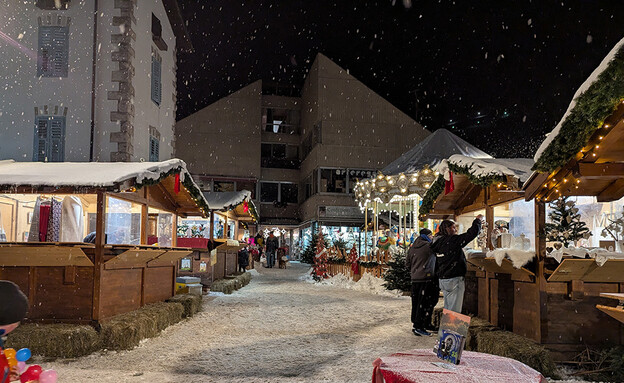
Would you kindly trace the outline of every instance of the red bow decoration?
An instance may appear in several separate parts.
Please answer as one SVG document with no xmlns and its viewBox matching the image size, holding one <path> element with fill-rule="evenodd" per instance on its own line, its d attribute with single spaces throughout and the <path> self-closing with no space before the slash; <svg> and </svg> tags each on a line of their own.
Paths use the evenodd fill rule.
<svg viewBox="0 0 624 383">
<path fill-rule="evenodd" d="M 454 190 L 453 173 L 449 171 L 449 180 L 445 180 L 445 191 L 444 193 L 445 195 L 453 191 Z"/>
<path fill-rule="evenodd" d="M 243 204 L 243 210 L 244 212 L 248 212 L 249 210 L 249 206 L 247 201 L 244 201 Z"/>
<path fill-rule="evenodd" d="M 180 191 L 180 173 L 176 173 L 175 176 L 174 191 L 177 195 Z"/>
</svg>

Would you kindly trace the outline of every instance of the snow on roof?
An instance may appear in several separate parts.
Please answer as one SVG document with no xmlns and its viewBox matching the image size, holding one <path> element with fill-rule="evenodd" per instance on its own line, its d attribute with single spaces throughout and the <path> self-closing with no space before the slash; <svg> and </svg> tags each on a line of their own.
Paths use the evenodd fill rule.
<svg viewBox="0 0 624 383">
<path fill-rule="evenodd" d="M 456 154 L 477 158 L 493 158 L 489 155 L 449 131 L 445 129 L 438 129 L 418 144 L 405 153 L 400 157 L 385 167 L 381 172 L 385 175 L 393 175 L 401 173 L 414 173 L 422 169 L 425 165 L 434 166 L 450 156 Z"/>
<path fill-rule="evenodd" d="M 576 105 L 576 101 L 579 96 L 589 89 L 589 88 L 607 68 L 609 64 L 615 57 L 617 53 L 624 45 L 624 38 L 618 42 L 602 61 L 599 65 L 578 89 L 575 93 L 563 117 L 551 132 L 547 134 L 547 136 L 538 149 L 534 156 L 535 163 L 536 163 L 546 149 L 560 132 L 561 127 Z"/>
<path fill-rule="evenodd" d="M 448 162 L 460 166 L 465 166 L 469 167 L 473 175 L 479 177 L 485 177 L 489 175 L 508 175 L 518 178 L 520 182 L 524 183 L 532 173 L 531 169 L 534 163 L 533 159 L 519 158 L 482 158 L 480 159 L 468 157 L 461 155 L 453 155 L 436 166 L 432 169 L 438 172 L 444 174 L 448 168 Z"/>
<path fill-rule="evenodd" d="M 245 198 L 246 199 L 251 202 L 251 192 L 246 190 L 241 191 L 231 192 L 204 192 L 203 194 L 209 205 L 211 210 L 222 211 L 226 211 L 244 202 Z"/>
<path fill-rule="evenodd" d="M 179 159 L 171 159 L 163 162 L 45 162 L 16 162 L 12 160 L 0 161 L 0 184 L 5 185 L 20 186 L 87 187 L 113 187 L 127 180 L 135 179 L 137 183 L 142 183 L 146 180 L 158 180 L 162 174 L 176 168 L 181 168 L 181 181 L 184 181 L 186 176 L 192 179 L 187 171 L 185 162 Z"/>
</svg>

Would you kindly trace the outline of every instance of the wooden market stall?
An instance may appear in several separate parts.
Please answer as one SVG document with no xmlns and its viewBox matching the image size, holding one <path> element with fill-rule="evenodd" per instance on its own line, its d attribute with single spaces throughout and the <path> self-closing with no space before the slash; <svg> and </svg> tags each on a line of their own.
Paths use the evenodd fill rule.
<svg viewBox="0 0 624 383">
<path fill-rule="evenodd" d="M 0 212 L 1 216 L 0 279 L 15 281 L 29 298 L 30 305 L 27 320 L 40 322 L 97 323 L 116 315 L 137 309 L 143 305 L 164 300 L 174 295 L 176 270 L 179 259 L 189 254 L 189 249 L 176 247 L 177 216 L 208 215 L 209 207 L 181 160 L 173 159 L 164 162 L 124 163 L 22 163 L 11 161 L 0 161 Z M 156 233 L 158 244 L 148 246 L 149 219 L 156 216 Z"/>
<path fill-rule="evenodd" d="M 464 233 L 478 214 L 483 214 L 486 222 L 480 236 L 467 246 L 466 255 L 468 266 L 463 312 L 476 315 L 502 328 L 523 333 L 531 332 L 531 323 L 524 315 L 531 315 L 533 298 L 525 292 L 535 283 L 535 272 L 530 260 L 535 258 L 534 245 L 534 219 L 532 215 L 534 208 L 532 202 L 525 202 L 521 187 L 530 175 L 533 161 L 529 159 L 475 159 L 455 154 L 435 168 L 441 174 L 424 197 L 419 211 L 422 219 L 455 219 L 459 226 L 459 231 Z M 507 253 L 523 258 L 524 267 L 514 265 Z"/>
<path fill-rule="evenodd" d="M 624 310 L 621 303 L 614 307 L 613 302 L 624 293 L 624 257 L 620 243 L 616 241 L 598 241 L 602 234 L 600 229 L 605 223 L 621 214 L 624 194 L 624 85 L 620 74 L 624 72 L 624 40 L 621 40 L 579 89 L 563 118 L 542 144 L 535 155 L 535 171 L 525 185 L 526 199 L 535 199 L 537 232 L 544 232 L 546 204 L 561 197 L 572 197 L 578 201 L 591 196 L 586 207 L 597 207 L 599 222 L 587 222 L 596 227 L 586 249 L 560 249 L 564 255 L 560 263 L 550 266 L 549 247 L 544 236 L 537 237 L 537 248 L 539 256 L 536 311 L 532 319 L 537 327 L 533 338 L 563 353 L 573 353 L 585 344 L 598 345 L 602 347 L 624 343 Z M 564 256 L 580 251 L 585 259 Z M 597 249 L 598 245 L 610 249 Z M 605 257 L 599 261 L 600 253 Z"/>
<path fill-rule="evenodd" d="M 193 248 L 193 253 L 180 260 L 179 276 L 188 276 L 199 277 L 203 285 L 209 287 L 213 281 L 235 273 L 238 269 L 238 251 L 248 239 L 255 234 L 251 232 L 253 225 L 258 222 L 259 217 L 249 191 L 241 191 L 237 192 L 205 192 L 204 196 L 210 208 L 209 220 L 201 217 L 189 217 L 180 221 L 177 232 L 179 245 Z M 250 269 L 254 263 L 250 261 Z"/>
</svg>

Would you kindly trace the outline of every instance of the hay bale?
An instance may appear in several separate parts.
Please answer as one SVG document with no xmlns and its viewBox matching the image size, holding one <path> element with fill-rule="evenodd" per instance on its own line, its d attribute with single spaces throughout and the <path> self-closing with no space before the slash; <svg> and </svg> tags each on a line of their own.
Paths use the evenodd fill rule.
<svg viewBox="0 0 624 383">
<path fill-rule="evenodd" d="M 545 376 L 559 379 L 556 365 L 549 352 L 542 346 L 535 343 L 527 338 L 507 331 L 497 330 L 492 331 L 490 327 L 482 327 L 482 331 L 475 331 L 474 336 L 476 339 L 476 351 L 511 358 L 519 361 L 542 373 Z"/>
<path fill-rule="evenodd" d="M 183 306 L 184 310 L 182 316 L 184 318 L 191 317 L 198 312 L 201 311 L 202 305 L 202 296 L 198 295 L 190 294 L 183 294 L 181 295 L 177 295 L 166 300 L 166 302 L 170 302 L 179 303 Z"/>
<path fill-rule="evenodd" d="M 251 273 L 246 272 L 236 276 L 231 276 L 213 282 L 211 286 L 211 291 L 218 292 L 222 292 L 226 294 L 231 294 L 232 292 L 241 288 L 248 284 L 251 280 Z"/>
<path fill-rule="evenodd" d="M 103 323 L 101 327 L 101 338 L 103 348 L 111 350 L 127 350 L 136 347 L 142 339 L 154 337 L 167 327 L 181 321 L 184 310 L 183 304 L 176 302 L 160 302 L 153 304 L 147 305 L 137 310 L 131 312 L 118 315 Z"/>
<path fill-rule="evenodd" d="M 20 326 L 8 336 L 6 346 L 17 349 L 24 348 L 29 348 L 34 355 L 59 358 L 73 358 L 87 355 L 101 348 L 101 344 L 99 335 L 95 329 L 88 325 L 58 324 L 32 324 L 24 324 Z"/>
</svg>

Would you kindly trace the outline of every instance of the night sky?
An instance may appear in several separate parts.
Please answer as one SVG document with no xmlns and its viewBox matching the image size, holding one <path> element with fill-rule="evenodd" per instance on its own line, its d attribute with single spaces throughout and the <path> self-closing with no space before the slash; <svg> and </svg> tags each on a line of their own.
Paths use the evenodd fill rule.
<svg viewBox="0 0 624 383">
<path fill-rule="evenodd" d="M 443 126 L 496 157 L 531 157 L 544 136 L 560 120 L 576 90 L 610 50 L 624 35 L 624 2 L 620 0 L 511 1 L 381 0 L 375 1 L 317 0 L 249 1 L 237 0 L 181 0 L 180 4 L 195 50 L 194 54 L 180 54 L 178 69 L 178 120 L 259 79 L 301 85 L 317 52 L 322 52 L 374 91 L 432 131 Z"/>
</svg>

